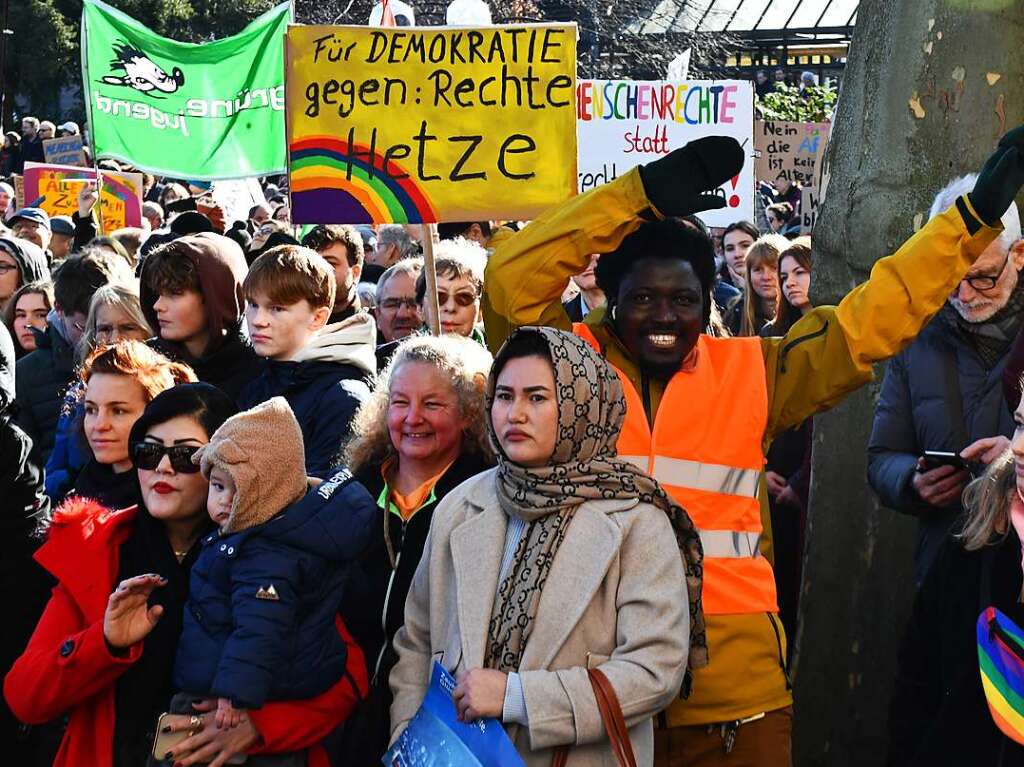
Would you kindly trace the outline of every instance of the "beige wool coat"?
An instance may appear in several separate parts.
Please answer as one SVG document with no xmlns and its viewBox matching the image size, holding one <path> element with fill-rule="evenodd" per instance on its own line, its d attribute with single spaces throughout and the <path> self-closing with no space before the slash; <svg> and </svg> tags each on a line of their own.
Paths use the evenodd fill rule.
<svg viewBox="0 0 1024 767">
<path fill-rule="evenodd" d="M 602 500 L 581 504 L 553 561 L 519 670 L 530 726 L 505 725 L 529 767 L 549 767 L 555 746 L 571 745 L 568 767 L 611 767 L 615 764 L 586 671 L 599 666 L 618 694 L 639 765 L 653 764 L 652 716 L 666 707 L 678 694 L 686 667 L 689 642 L 688 602 L 681 556 L 667 515 L 656 507 L 634 501 Z M 427 542 L 406 602 L 404 626 L 393 641 L 400 658 L 389 679 L 395 699 L 391 710 L 392 738 L 401 732 L 422 703 L 434 659 L 452 673 L 482 667 L 508 520 L 498 503 L 493 469 L 463 483 L 437 506 Z"/>
</svg>

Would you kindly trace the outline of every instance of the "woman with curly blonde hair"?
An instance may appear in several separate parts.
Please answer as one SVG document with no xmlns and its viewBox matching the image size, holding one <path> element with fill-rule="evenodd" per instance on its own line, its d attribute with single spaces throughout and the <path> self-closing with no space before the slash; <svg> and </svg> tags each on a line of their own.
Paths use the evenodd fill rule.
<svg viewBox="0 0 1024 767">
<path fill-rule="evenodd" d="M 388 678 L 396 657 L 391 642 L 403 622 L 406 596 L 424 548 L 434 509 L 444 496 L 467 479 L 494 465 L 486 428 L 484 389 L 492 358 L 483 346 L 467 338 L 450 335 L 442 337 L 412 337 L 402 343 L 381 375 L 373 393 L 355 415 L 352 436 L 345 449 L 345 462 L 378 503 L 377 533 L 361 563 L 361 573 L 353 576 L 342 611 L 346 623 L 365 653 L 371 676 L 371 691 L 362 712 L 349 721 L 344 752 L 353 766 L 378 764 L 388 744 L 390 695 Z"/>
</svg>

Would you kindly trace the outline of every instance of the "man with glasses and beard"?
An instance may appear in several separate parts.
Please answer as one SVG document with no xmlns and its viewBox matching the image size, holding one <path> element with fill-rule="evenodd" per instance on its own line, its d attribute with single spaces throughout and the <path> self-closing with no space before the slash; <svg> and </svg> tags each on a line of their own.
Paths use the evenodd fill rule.
<svg viewBox="0 0 1024 767">
<path fill-rule="evenodd" d="M 889 362 L 875 414 L 869 449 L 868 477 L 871 485 L 884 505 L 919 518 L 919 539 L 915 558 L 917 581 L 921 583 L 942 543 L 962 511 L 961 495 L 971 476 L 969 469 L 951 464 L 939 465 L 923 456 L 925 451 L 957 452 L 968 463 L 988 464 L 1006 448 L 1015 428 L 1012 413 L 1004 400 L 1002 377 L 1013 341 L 1021 327 L 1024 287 L 1018 276 L 1024 265 L 1024 247 L 1018 210 L 1013 204 L 1002 217 L 1003 232 L 978 258 L 939 312 L 908 347 Z M 954 180 L 936 196 L 929 215 L 934 217 L 975 186 L 975 174 Z"/>
</svg>

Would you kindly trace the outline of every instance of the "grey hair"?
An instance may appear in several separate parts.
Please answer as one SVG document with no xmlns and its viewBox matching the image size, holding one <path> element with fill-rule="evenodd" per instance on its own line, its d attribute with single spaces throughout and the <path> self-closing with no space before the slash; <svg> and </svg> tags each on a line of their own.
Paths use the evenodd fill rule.
<svg viewBox="0 0 1024 767">
<path fill-rule="evenodd" d="M 487 261 L 487 251 L 478 243 L 459 236 L 453 239 L 441 241 L 434 246 L 435 260 L 449 259 L 461 262 L 467 267 L 474 281 L 482 285 Z"/>
<path fill-rule="evenodd" d="M 354 473 L 368 466 L 376 466 L 397 455 L 388 430 L 387 417 L 391 386 L 395 373 L 406 363 L 419 363 L 433 366 L 451 383 L 459 403 L 459 415 L 467 424 L 464 431 L 463 453 L 477 453 L 489 460 L 493 456 L 486 427 L 487 419 L 484 391 L 493 359 L 490 353 L 476 341 L 453 335 L 440 336 L 412 336 L 402 342 L 389 364 L 379 376 L 371 396 L 361 405 L 352 422 L 350 439 L 343 449 L 344 462 Z"/>
<path fill-rule="evenodd" d="M 423 268 L 424 264 L 422 258 L 416 257 L 402 259 L 395 263 L 384 271 L 378 279 L 376 287 L 376 304 L 380 304 L 387 284 L 393 277 L 399 274 L 405 274 L 412 278 L 414 282 L 418 277 Z"/>
<path fill-rule="evenodd" d="M 95 348 L 96 340 L 97 316 L 100 307 L 114 305 L 129 316 L 133 322 L 145 331 L 150 338 L 154 333 L 142 310 L 139 295 L 134 286 L 120 283 L 109 283 L 98 288 L 91 298 L 87 318 L 82 336 L 79 343 L 79 358 L 85 360 Z"/>
<path fill-rule="evenodd" d="M 929 220 L 942 213 L 954 204 L 956 199 L 972 191 L 978 178 L 978 173 L 971 173 L 952 180 L 948 185 L 938 192 L 929 211 Z M 1018 206 L 1012 201 L 1009 207 L 1003 214 L 1001 220 L 1004 228 L 1000 238 L 1007 249 L 1013 246 L 1021 237 L 1021 226 Z"/>
<path fill-rule="evenodd" d="M 396 245 L 399 253 L 399 258 L 406 258 L 415 255 L 418 251 L 417 244 L 409 234 L 402 224 L 387 224 L 380 227 L 377 233 L 378 244 L 383 246 Z"/>
</svg>

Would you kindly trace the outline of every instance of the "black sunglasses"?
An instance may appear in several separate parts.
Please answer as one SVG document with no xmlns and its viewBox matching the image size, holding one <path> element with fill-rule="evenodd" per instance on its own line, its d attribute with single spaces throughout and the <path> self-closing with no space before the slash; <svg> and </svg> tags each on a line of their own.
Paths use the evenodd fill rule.
<svg viewBox="0 0 1024 767">
<path fill-rule="evenodd" d="M 135 468 L 148 471 L 155 471 L 165 455 L 169 458 L 171 466 L 175 472 L 186 474 L 197 473 L 200 469 L 199 465 L 192 462 L 192 458 L 199 448 L 198 446 L 188 445 L 179 445 L 167 447 L 159 443 L 147 442 L 139 442 L 132 445 L 132 455 Z"/>
</svg>

